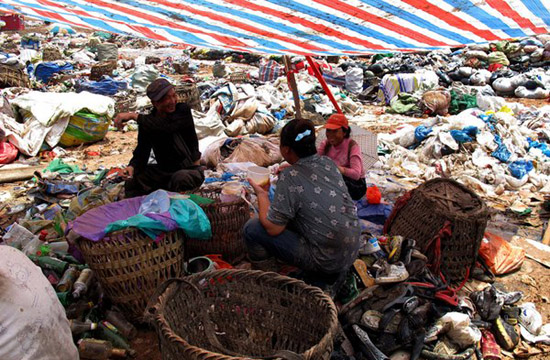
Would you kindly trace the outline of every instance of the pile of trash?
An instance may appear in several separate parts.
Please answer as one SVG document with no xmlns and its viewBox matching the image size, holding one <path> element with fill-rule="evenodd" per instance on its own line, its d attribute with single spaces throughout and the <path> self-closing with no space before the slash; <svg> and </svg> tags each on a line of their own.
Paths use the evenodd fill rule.
<svg viewBox="0 0 550 360">
<path fill-rule="evenodd" d="M 406 124 L 397 129 L 394 134 L 378 134 L 379 146 L 385 150 L 381 158 L 382 166 L 388 173 L 401 177 L 428 180 L 439 176 L 451 177 L 467 185 L 487 198 L 499 198 L 506 192 L 516 192 L 523 189 L 531 193 L 549 194 L 550 188 L 550 151 L 548 147 L 550 114 L 550 106 L 538 108 L 530 108 L 518 103 L 508 103 L 502 98 L 485 96 L 478 94 L 476 98 L 478 107 L 465 110 L 456 115 L 429 118 L 417 126 Z M 526 204 L 521 204 L 521 199 L 515 198 L 507 205 L 512 206 L 512 210 L 521 213 L 526 211 Z"/>
</svg>

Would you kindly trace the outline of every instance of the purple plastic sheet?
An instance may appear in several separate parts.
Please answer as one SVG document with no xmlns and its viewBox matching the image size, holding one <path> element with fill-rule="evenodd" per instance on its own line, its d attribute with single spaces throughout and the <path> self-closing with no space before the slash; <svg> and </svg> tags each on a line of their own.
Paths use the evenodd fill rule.
<svg viewBox="0 0 550 360">
<path fill-rule="evenodd" d="M 100 241 L 105 235 L 105 228 L 113 222 L 126 219 L 139 213 L 139 209 L 145 196 L 136 197 L 104 205 L 90 210 L 68 224 L 67 232 L 72 230 L 80 236 L 93 241 Z"/>
</svg>

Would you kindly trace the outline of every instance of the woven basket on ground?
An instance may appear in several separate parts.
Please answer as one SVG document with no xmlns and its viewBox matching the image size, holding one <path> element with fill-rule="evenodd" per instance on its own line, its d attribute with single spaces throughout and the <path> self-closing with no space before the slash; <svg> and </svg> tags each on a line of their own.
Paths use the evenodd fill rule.
<svg viewBox="0 0 550 360">
<path fill-rule="evenodd" d="M 108 297 L 131 319 L 135 321 L 140 321 L 148 301 L 157 287 L 169 278 L 181 276 L 183 272 L 184 256 L 183 234 L 180 230 L 166 233 L 163 239 L 157 243 L 140 231 L 133 229 L 126 229 L 109 234 L 100 241 L 96 242 L 81 238 L 77 242 L 86 262 L 93 271 Z"/>
<path fill-rule="evenodd" d="M 91 68 L 89 79 L 95 81 L 96 81 L 100 80 L 103 75 L 107 75 L 112 76 L 113 72 L 117 67 L 117 62 L 115 61 L 107 61 L 109 62 L 105 62 L 94 65 Z"/>
<path fill-rule="evenodd" d="M 60 50 L 56 48 L 48 47 L 50 48 L 44 48 L 43 51 L 43 61 L 54 61 L 63 59 L 63 56 Z"/>
<path fill-rule="evenodd" d="M 178 97 L 178 102 L 187 103 L 191 109 L 194 109 L 198 111 L 202 111 L 202 108 L 200 100 L 200 94 L 198 89 L 195 83 L 184 83 L 176 86 L 175 89 L 176 93 Z"/>
<path fill-rule="evenodd" d="M 469 189 L 454 180 L 440 178 L 428 181 L 406 194 L 396 202 L 396 205 L 386 224 L 385 231 L 391 235 L 399 235 L 416 240 L 423 252 L 430 255 L 439 237 L 441 251 L 440 266 L 442 273 L 449 282 L 460 282 L 467 277 L 469 271 L 474 266 L 489 216 L 487 208 L 482 199 Z M 438 261 L 432 257 L 431 261 Z"/>
<path fill-rule="evenodd" d="M 23 71 L 12 66 L 5 65 L 0 63 L 0 88 L 13 87 L 30 87 L 30 81 L 27 75 Z"/>
<path fill-rule="evenodd" d="M 231 74 L 230 73 L 229 80 L 234 83 L 239 83 L 244 82 L 248 80 L 248 74 L 245 72 L 235 72 Z"/>
<path fill-rule="evenodd" d="M 208 205 L 201 205 L 210 221 L 212 230 L 212 238 L 208 240 L 186 239 L 186 251 L 190 258 L 203 255 L 214 254 L 221 254 L 223 259 L 233 264 L 243 259 L 246 253 L 246 249 L 243 238 L 243 228 L 245 224 L 250 218 L 249 206 L 243 199 L 233 202 L 224 203 L 220 202 L 220 192 L 215 190 L 200 190 L 193 193 L 216 201 Z"/>
<path fill-rule="evenodd" d="M 189 69 L 189 63 L 187 62 L 177 63 L 179 62 L 174 62 L 173 65 L 174 69 L 177 74 L 187 74 Z"/>
<path fill-rule="evenodd" d="M 155 325 L 159 338 L 163 360 L 181 359 L 204 360 L 239 360 L 269 357 L 275 359 L 285 351 L 294 353 L 302 360 L 325 360 L 330 358 L 338 322 L 336 309 L 330 297 L 317 288 L 308 285 L 301 281 L 274 273 L 234 269 L 205 272 L 182 279 L 171 280 L 161 287 L 148 308 L 148 316 Z"/>
</svg>

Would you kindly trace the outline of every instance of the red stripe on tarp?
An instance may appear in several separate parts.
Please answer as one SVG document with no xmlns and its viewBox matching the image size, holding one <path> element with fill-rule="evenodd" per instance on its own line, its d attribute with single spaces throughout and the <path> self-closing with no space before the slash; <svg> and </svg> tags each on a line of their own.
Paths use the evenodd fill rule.
<svg viewBox="0 0 550 360">
<path fill-rule="evenodd" d="M 243 30 L 270 38 L 279 40 L 296 45 L 304 49 L 312 51 L 328 51 L 326 50 L 310 44 L 306 42 L 300 41 L 287 37 L 271 32 L 257 28 L 230 18 L 218 15 L 214 12 L 203 11 L 183 4 L 162 0 L 149 0 L 152 2 L 169 7 L 183 10 L 219 21 Z"/>
<path fill-rule="evenodd" d="M 482 30 L 477 28 L 460 18 L 451 13 L 423 0 L 400 0 L 416 8 L 434 16 L 452 26 L 462 30 L 470 32 L 488 41 L 499 40 L 499 38 L 495 34 L 488 30 Z"/>
<path fill-rule="evenodd" d="M 37 13 L 38 14 L 45 17 L 54 19 L 80 27 L 86 27 L 91 28 L 90 26 L 81 24 L 82 23 L 76 23 L 72 21 L 66 19 L 61 15 L 57 13 L 45 10 L 41 10 L 26 6 L 24 6 L 31 9 Z"/>
<path fill-rule="evenodd" d="M 447 46 L 449 45 L 431 38 L 416 31 L 407 28 L 389 20 L 356 7 L 345 3 L 339 0 L 315 0 L 315 2 L 334 9 L 360 19 L 387 29 L 422 43 L 432 46 Z"/>
<path fill-rule="evenodd" d="M 140 25 L 126 24 L 128 27 L 142 34 L 146 37 L 152 39 L 162 41 L 172 42 L 172 41 L 161 35 L 156 33 L 150 29 L 144 26 Z"/>
<path fill-rule="evenodd" d="M 250 10 L 258 11 L 270 15 L 304 26 L 328 36 L 336 37 L 342 40 L 345 40 L 358 45 L 377 50 L 386 50 L 386 48 L 382 46 L 362 39 L 347 35 L 339 31 L 320 24 L 318 24 L 291 14 L 267 7 L 255 4 L 247 0 L 225 0 L 225 2 L 236 5 L 241 6 Z"/>
<path fill-rule="evenodd" d="M 522 16 L 509 5 L 506 1 L 500 0 L 486 0 L 487 4 L 498 11 L 505 16 L 513 20 L 522 28 L 528 28 L 532 30 L 536 34 L 542 34 L 547 33 L 547 30 L 543 28 L 537 27 L 528 19 Z"/>
<path fill-rule="evenodd" d="M 227 45 L 242 46 L 247 46 L 243 42 L 231 37 L 216 34 L 203 31 L 199 29 L 193 29 L 182 25 L 175 22 L 171 22 L 167 20 L 151 15 L 129 8 L 110 3 L 107 3 L 100 0 L 87 0 L 87 2 L 103 7 L 115 10 L 134 16 L 139 17 L 152 23 L 170 28 L 184 30 L 191 33 L 198 33 L 207 35 Z"/>
</svg>

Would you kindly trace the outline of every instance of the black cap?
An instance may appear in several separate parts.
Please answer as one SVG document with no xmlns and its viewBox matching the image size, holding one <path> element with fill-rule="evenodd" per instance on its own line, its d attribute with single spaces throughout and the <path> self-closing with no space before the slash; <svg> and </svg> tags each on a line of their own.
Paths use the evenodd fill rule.
<svg viewBox="0 0 550 360">
<path fill-rule="evenodd" d="M 158 78 L 149 84 L 146 91 L 147 96 L 149 97 L 151 101 L 158 101 L 162 99 L 166 95 L 170 89 L 175 87 L 167 80 L 163 78 Z"/>
</svg>

